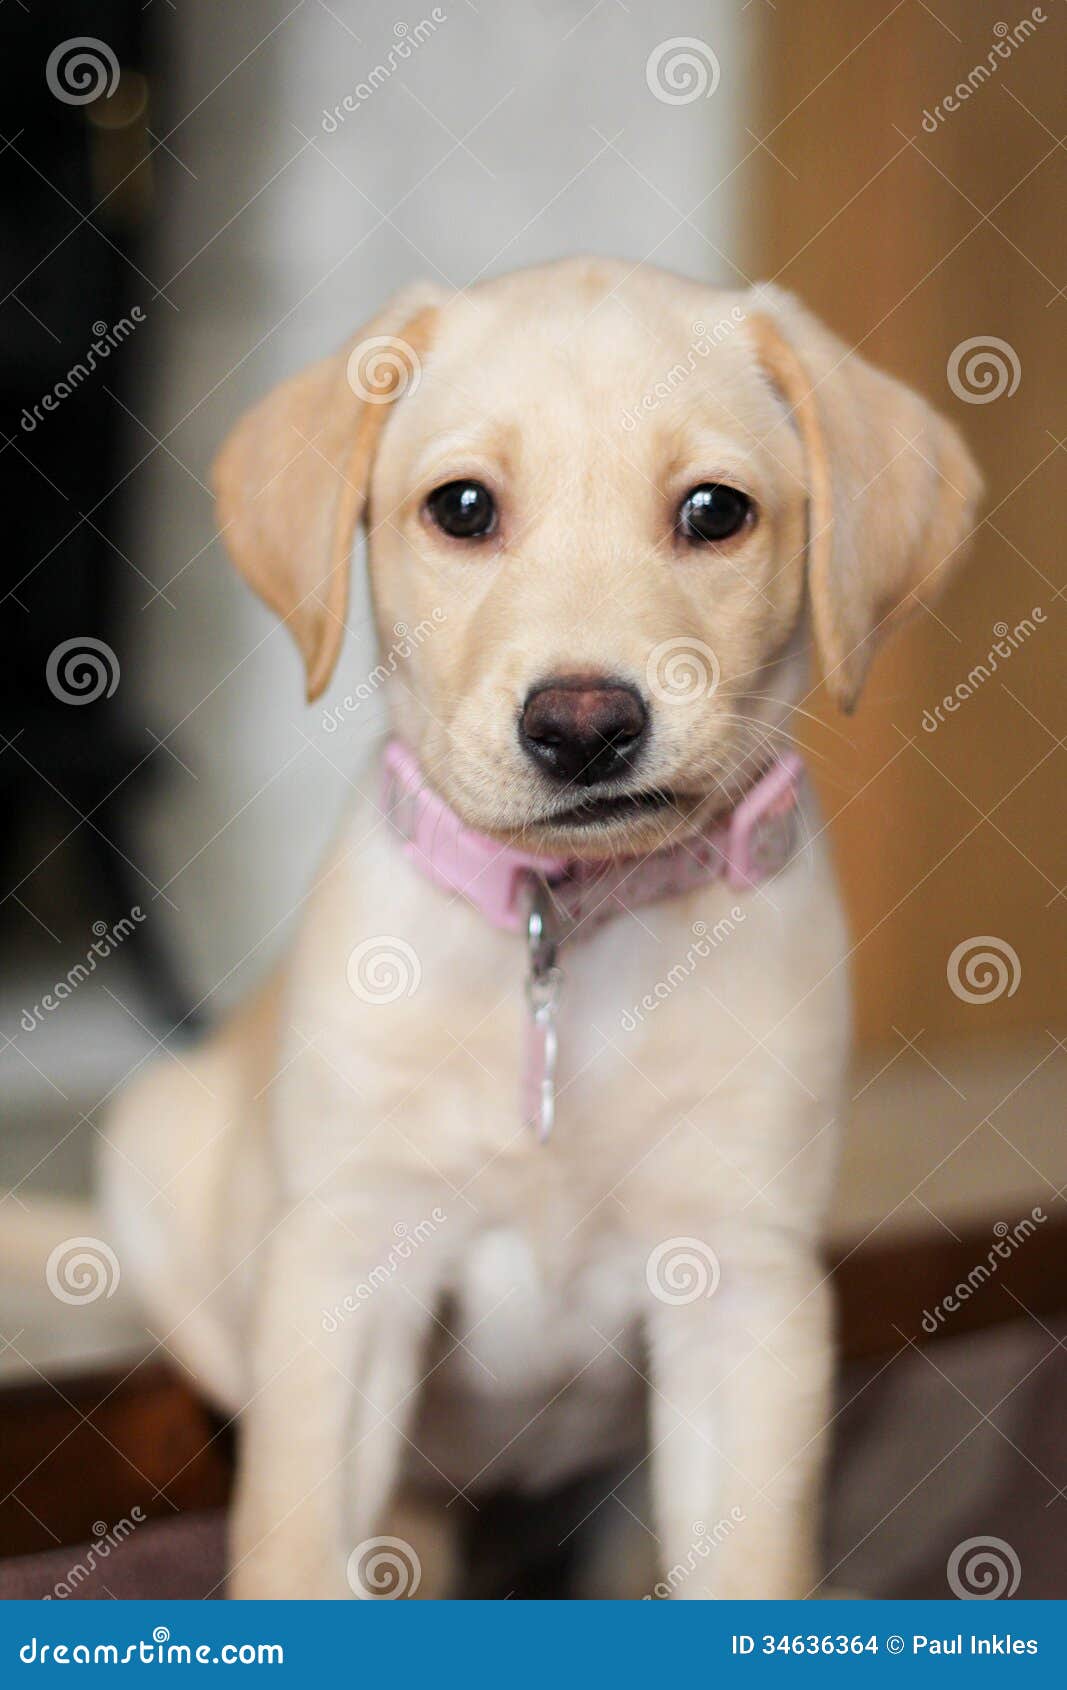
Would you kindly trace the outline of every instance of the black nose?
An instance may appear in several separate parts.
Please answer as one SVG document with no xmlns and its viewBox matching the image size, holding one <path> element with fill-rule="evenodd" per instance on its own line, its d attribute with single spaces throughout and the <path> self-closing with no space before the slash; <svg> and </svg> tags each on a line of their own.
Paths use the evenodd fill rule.
<svg viewBox="0 0 1067 1690">
<path fill-rule="evenodd" d="M 647 733 L 648 715 L 641 697 L 632 686 L 596 677 L 563 677 L 533 689 L 527 697 L 519 725 L 519 738 L 527 754 L 547 773 L 561 781 L 584 787 L 593 786 L 617 777 L 632 767 Z"/>
</svg>

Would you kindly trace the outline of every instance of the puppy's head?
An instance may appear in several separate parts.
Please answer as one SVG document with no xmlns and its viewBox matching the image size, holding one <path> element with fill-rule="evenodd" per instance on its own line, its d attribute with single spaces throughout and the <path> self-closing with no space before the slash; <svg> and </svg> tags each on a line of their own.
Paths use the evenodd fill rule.
<svg viewBox="0 0 1067 1690">
<path fill-rule="evenodd" d="M 814 640 L 830 690 L 845 710 L 854 707 L 876 640 L 915 604 L 933 599 L 960 558 L 980 483 L 958 434 L 913 393 L 870 367 L 776 288 L 722 294 L 672 276 L 593 260 L 576 260 L 504 277 L 448 299 L 423 288 L 404 293 L 338 354 L 287 382 L 240 422 L 221 453 L 216 476 L 225 535 L 239 567 L 290 627 L 305 659 L 309 698 L 327 686 L 343 638 L 354 530 L 366 522 L 374 604 L 389 673 L 391 718 L 434 786 L 473 828 L 538 849 L 589 856 L 647 849 L 727 806 L 770 759 L 807 684 L 807 648 Z"/>
</svg>

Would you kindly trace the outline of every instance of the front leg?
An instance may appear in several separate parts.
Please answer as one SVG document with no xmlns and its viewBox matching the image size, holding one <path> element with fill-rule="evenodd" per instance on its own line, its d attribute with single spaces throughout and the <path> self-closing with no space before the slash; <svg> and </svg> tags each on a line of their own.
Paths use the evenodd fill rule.
<svg viewBox="0 0 1067 1690">
<path fill-rule="evenodd" d="M 778 1237 L 717 1263 L 709 1256 L 707 1275 L 663 1281 L 670 1301 L 658 1300 L 655 1266 L 648 1276 L 652 1294 L 648 1324 L 652 1362 L 652 1478 L 665 1593 L 680 1598 L 804 1598 L 817 1583 L 819 1499 L 832 1376 L 831 1305 L 823 1268 L 810 1247 Z M 688 1299 L 686 1284 L 699 1290 L 693 1300 Z"/>
<path fill-rule="evenodd" d="M 343 1598 L 369 1593 L 354 1562 L 351 1575 L 348 1561 L 359 1544 L 385 1531 L 406 1431 L 413 1415 L 423 1348 L 432 1296 L 422 1271 L 417 1302 L 397 1284 L 376 1286 L 364 1300 L 352 1297 L 382 1259 L 382 1252 L 338 1246 L 337 1232 L 316 1205 L 290 1216 L 274 1236 L 252 1343 L 252 1397 L 240 1416 L 237 1494 L 232 1525 L 230 1597 Z"/>
</svg>

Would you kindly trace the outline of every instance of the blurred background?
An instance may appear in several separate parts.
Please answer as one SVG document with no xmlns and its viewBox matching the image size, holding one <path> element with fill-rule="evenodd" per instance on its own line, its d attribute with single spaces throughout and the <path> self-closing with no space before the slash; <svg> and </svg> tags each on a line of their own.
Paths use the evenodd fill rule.
<svg viewBox="0 0 1067 1690">
<path fill-rule="evenodd" d="M 152 1514 L 221 1500 L 227 1476 L 222 1442 L 146 1363 L 117 1396 L 92 1382 L 146 1352 L 146 1335 L 123 1295 L 71 1310 L 50 1295 L 32 1245 L 46 1204 L 56 1238 L 90 1232 L 89 1169 L 112 1092 L 153 1054 L 172 1060 L 265 970 L 292 930 L 309 877 L 383 726 L 373 700 L 327 732 L 328 709 L 374 667 L 366 603 L 357 590 L 343 660 L 328 698 L 306 709 L 294 649 L 225 562 L 207 483 L 212 454 L 246 403 L 350 334 L 394 288 L 425 275 L 451 287 L 578 249 L 620 255 L 732 286 L 770 277 L 795 290 L 862 354 L 918 387 L 965 432 L 988 487 L 970 564 L 945 602 L 921 614 L 877 663 L 858 717 L 836 719 L 815 692 L 799 728 L 826 805 L 852 918 L 859 1050 L 833 1246 L 853 1381 L 840 1474 L 867 1472 L 872 1449 L 896 1490 L 859 1506 L 843 1479 L 832 1530 L 839 1573 L 874 1594 L 914 1594 L 968 1521 L 1011 1541 L 1029 1574 L 1020 1595 L 1067 1594 L 1052 1547 L 1067 1482 L 1067 1451 L 1047 1444 L 1050 1403 L 1063 1415 L 1065 969 L 1064 521 L 1067 498 L 1067 278 L 1063 249 L 1065 36 L 1063 0 L 1010 13 L 996 0 L 835 0 L 795 7 L 764 0 L 418 5 L 406 13 L 353 0 L 51 4 L 6 8 L 0 136 L 2 482 L 8 537 L 0 558 L 0 935 L 0 1367 L 9 1413 L 0 1552 L 42 1550 L 127 1507 L 147 1466 Z M 931 1334 L 922 1315 L 1036 1207 L 1044 1218 Z M 62 1463 L 85 1462 L 86 1424 L 100 1433 L 89 1465 L 125 1460 L 95 1499 Z M 187 1451 L 188 1496 L 159 1478 L 159 1440 Z M 118 1428 L 105 1417 L 148 1380 L 149 1397 Z M 963 1501 L 961 1470 L 987 1487 Z M 1029 1524 L 1004 1519 L 1023 1495 Z"/>
</svg>

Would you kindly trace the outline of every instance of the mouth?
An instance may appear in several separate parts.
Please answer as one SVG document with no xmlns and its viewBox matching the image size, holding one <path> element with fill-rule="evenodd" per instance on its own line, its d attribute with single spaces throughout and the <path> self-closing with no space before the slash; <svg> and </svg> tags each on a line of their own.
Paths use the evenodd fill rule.
<svg viewBox="0 0 1067 1690">
<path fill-rule="evenodd" d="M 676 804 L 676 795 L 666 790 L 655 789 L 643 792 L 631 793 L 609 797 L 591 796 L 564 810 L 557 811 L 542 817 L 542 825 L 550 827 L 585 827 L 600 823 L 631 820 L 637 817 L 651 815 L 670 808 Z"/>
</svg>

